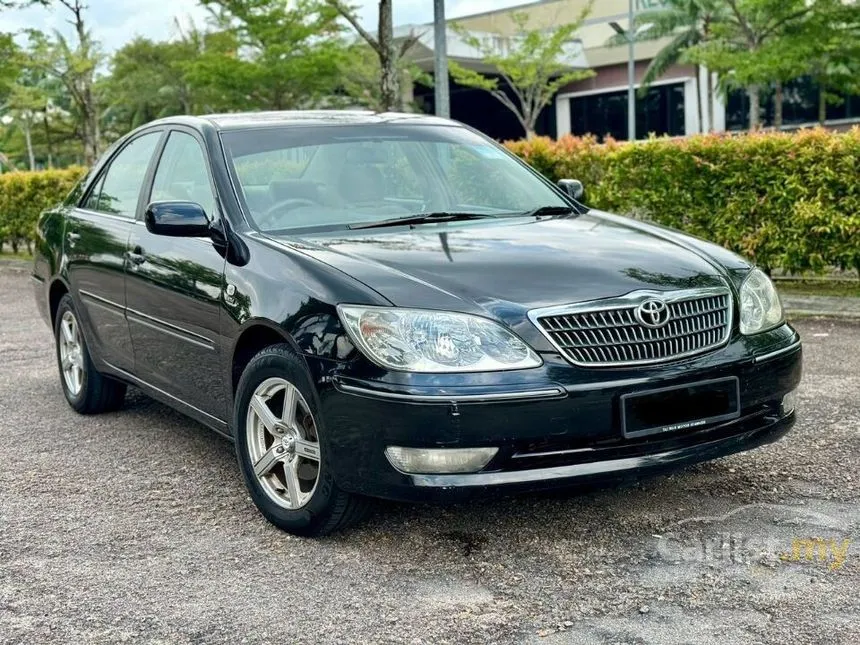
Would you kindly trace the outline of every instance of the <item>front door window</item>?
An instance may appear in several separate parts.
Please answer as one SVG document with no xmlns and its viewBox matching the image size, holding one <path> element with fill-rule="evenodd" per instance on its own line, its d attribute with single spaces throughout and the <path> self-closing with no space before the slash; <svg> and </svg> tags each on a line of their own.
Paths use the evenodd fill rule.
<svg viewBox="0 0 860 645">
<path fill-rule="evenodd" d="M 163 152 L 155 175 L 150 201 L 192 201 L 202 206 L 210 220 L 214 218 L 215 200 L 210 184 L 208 171 L 202 148 L 196 139 L 190 135 L 179 131 L 173 131 L 170 135 Z"/>
</svg>

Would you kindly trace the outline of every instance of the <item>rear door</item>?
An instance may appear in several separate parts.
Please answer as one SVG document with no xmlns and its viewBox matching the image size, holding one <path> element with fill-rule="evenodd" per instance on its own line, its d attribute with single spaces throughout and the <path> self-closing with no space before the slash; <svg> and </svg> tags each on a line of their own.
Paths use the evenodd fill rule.
<svg viewBox="0 0 860 645">
<path fill-rule="evenodd" d="M 155 130 L 142 133 L 125 142 L 113 155 L 77 206 L 67 217 L 64 249 L 67 262 L 67 273 L 73 297 L 77 300 L 91 352 L 96 361 L 103 361 L 126 371 L 132 371 L 134 358 L 125 312 L 125 271 L 127 243 L 141 204 L 141 190 L 163 131 Z"/>
<path fill-rule="evenodd" d="M 128 244 L 132 261 L 128 267 L 126 284 L 128 321 L 135 354 L 135 375 L 183 402 L 220 420 L 225 419 L 226 402 L 221 369 L 220 313 L 225 261 L 208 237 L 194 238 L 170 237 L 152 234 L 146 229 L 142 216 L 133 228 Z M 193 131 L 176 128 L 169 132 L 153 174 L 151 190 L 145 190 L 146 202 L 174 200 L 195 202 L 201 205 L 211 220 L 218 218 L 217 204 L 207 156 L 202 142 Z"/>
</svg>

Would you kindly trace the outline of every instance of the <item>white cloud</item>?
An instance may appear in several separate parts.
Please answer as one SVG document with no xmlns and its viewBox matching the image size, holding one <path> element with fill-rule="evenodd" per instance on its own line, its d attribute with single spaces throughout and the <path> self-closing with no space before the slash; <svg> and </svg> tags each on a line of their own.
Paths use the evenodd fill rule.
<svg viewBox="0 0 860 645">
<path fill-rule="evenodd" d="M 175 35 L 174 22 L 178 17 L 184 24 L 189 18 L 202 25 L 208 13 L 196 0 L 89 0 L 87 14 L 94 36 L 108 52 L 114 50 L 136 36 L 144 36 L 157 40 L 170 38 Z M 66 10 L 61 7 L 50 9 L 34 7 L 22 10 L 3 12 L 0 30 L 10 32 L 26 29 L 36 29 L 46 31 L 57 29 L 67 33 L 70 28 L 66 20 Z M 433 21 L 433 3 L 429 0 L 393 0 L 395 24 L 421 23 Z M 522 4 L 524 0 L 448 0 L 446 6 L 447 17 L 457 17 Z M 378 17 L 378 5 L 376 0 L 360 0 L 360 18 L 370 29 L 375 28 Z"/>
</svg>

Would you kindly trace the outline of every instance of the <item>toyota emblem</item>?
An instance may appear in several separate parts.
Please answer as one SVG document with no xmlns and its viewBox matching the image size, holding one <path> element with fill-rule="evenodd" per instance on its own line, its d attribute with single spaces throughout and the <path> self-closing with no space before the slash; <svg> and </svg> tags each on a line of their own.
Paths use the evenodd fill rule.
<svg viewBox="0 0 860 645">
<path fill-rule="evenodd" d="M 649 298 L 641 303 L 635 310 L 636 319 L 644 326 L 650 328 L 658 328 L 663 326 L 669 321 L 670 313 L 668 306 L 661 300 L 654 298 Z"/>
</svg>

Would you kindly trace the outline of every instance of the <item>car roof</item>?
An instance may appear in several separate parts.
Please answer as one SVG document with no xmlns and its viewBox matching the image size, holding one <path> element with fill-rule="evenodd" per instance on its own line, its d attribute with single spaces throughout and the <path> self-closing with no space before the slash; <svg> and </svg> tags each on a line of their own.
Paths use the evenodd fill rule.
<svg viewBox="0 0 860 645">
<path fill-rule="evenodd" d="M 313 111 L 278 111 L 213 114 L 198 116 L 182 116 L 168 117 L 147 125 L 166 124 L 182 124 L 200 127 L 204 125 L 209 125 L 220 131 L 239 130 L 271 127 L 347 125 L 399 124 L 422 125 L 460 125 L 452 121 L 428 115 L 390 112 L 382 113 L 353 110 L 317 110 Z"/>
</svg>

